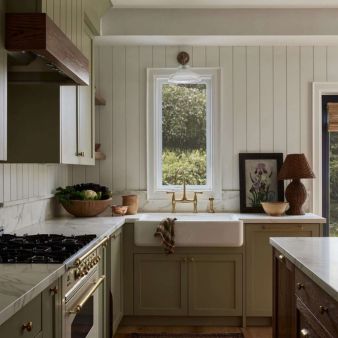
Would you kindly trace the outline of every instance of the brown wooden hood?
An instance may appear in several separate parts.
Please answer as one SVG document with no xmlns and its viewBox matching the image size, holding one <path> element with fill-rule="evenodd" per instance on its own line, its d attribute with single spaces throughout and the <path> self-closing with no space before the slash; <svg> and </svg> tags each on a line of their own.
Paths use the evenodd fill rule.
<svg viewBox="0 0 338 338">
<path fill-rule="evenodd" d="M 17 79 L 24 82 L 35 81 L 43 81 L 51 78 L 55 82 L 67 82 L 80 85 L 89 85 L 89 64 L 88 60 L 82 53 L 45 13 L 6 13 L 5 47 L 9 53 L 13 67 L 9 63 L 9 81 Z M 27 70 L 27 64 L 34 64 L 31 70 Z M 24 59 L 29 60 L 20 64 Z M 37 68 L 38 63 L 41 67 Z"/>
</svg>

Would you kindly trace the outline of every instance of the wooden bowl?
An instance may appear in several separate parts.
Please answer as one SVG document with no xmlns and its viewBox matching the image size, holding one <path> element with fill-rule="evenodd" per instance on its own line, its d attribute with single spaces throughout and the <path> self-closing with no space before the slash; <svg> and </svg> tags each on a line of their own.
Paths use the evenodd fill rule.
<svg viewBox="0 0 338 338">
<path fill-rule="evenodd" d="M 114 205 L 110 208 L 112 208 L 112 214 L 115 215 L 123 216 L 127 213 L 128 209 L 128 206 L 116 205 Z"/>
<path fill-rule="evenodd" d="M 288 202 L 280 202 L 276 201 L 278 202 L 261 202 L 261 204 L 266 214 L 270 215 L 271 216 L 280 216 L 284 214 L 289 204 Z"/>
<path fill-rule="evenodd" d="M 72 200 L 68 202 L 63 202 L 61 203 L 65 210 L 71 214 L 76 217 L 92 217 L 96 216 L 101 213 L 108 207 L 111 205 L 112 200 L 110 197 L 109 199 L 103 200 Z"/>
</svg>

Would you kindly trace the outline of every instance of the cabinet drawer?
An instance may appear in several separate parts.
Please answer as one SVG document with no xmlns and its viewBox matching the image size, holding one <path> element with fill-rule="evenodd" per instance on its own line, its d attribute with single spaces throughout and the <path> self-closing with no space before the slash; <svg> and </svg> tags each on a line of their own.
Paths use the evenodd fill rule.
<svg viewBox="0 0 338 338">
<path fill-rule="evenodd" d="M 21 337 L 28 338 L 32 338 L 38 335 L 41 330 L 41 294 L 36 297 L 29 303 L 14 315 L 0 327 L 0 337 L 17 338 Z M 27 325 L 30 321 L 32 323 L 31 332 L 23 328 L 23 325 Z"/>
<path fill-rule="evenodd" d="M 322 324 L 334 337 L 338 337 L 338 309 L 337 302 L 328 295 L 316 284 L 309 278 L 303 273 L 300 270 L 296 269 L 295 278 L 295 289 L 296 294 L 304 303 L 310 310 L 313 314 Z"/>
<path fill-rule="evenodd" d="M 319 322 L 301 300 L 297 297 L 296 303 L 297 309 L 297 337 L 310 338 L 333 338 L 333 336 L 323 328 Z"/>
</svg>

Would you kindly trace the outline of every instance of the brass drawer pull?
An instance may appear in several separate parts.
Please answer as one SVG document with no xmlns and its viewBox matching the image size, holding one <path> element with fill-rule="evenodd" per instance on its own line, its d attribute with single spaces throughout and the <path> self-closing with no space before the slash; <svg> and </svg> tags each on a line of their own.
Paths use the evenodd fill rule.
<svg viewBox="0 0 338 338">
<path fill-rule="evenodd" d="M 27 332 L 31 332 L 33 327 L 33 322 L 31 321 L 28 322 L 22 325 L 22 330 L 26 330 Z"/>
<path fill-rule="evenodd" d="M 182 257 L 182 262 L 187 262 L 187 258 L 185 256 L 183 259 Z"/>
<path fill-rule="evenodd" d="M 305 285 L 302 283 L 297 283 L 296 285 L 298 290 L 305 289 Z"/>
<path fill-rule="evenodd" d="M 192 257 L 190 258 L 189 259 L 190 262 L 194 262 L 196 260 Z"/>
<path fill-rule="evenodd" d="M 320 306 L 319 309 L 320 307 L 320 312 L 321 314 L 328 313 L 328 308 L 324 306 Z"/>
<path fill-rule="evenodd" d="M 303 329 L 300 331 L 301 337 L 306 337 L 304 338 L 309 337 L 309 331 L 308 330 L 304 328 L 305 329 Z"/>
<path fill-rule="evenodd" d="M 278 257 L 278 259 L 282 262 L 283 262 L 285 258 L 284 255 L 280 254 Z"/>
<path fill-rule="evenodd" d="M 52 295 L 56 295 L 58 292 L 58 287 L 56 286 L 52 287 L 50 289 L 50 294 Z"/>
</svg>

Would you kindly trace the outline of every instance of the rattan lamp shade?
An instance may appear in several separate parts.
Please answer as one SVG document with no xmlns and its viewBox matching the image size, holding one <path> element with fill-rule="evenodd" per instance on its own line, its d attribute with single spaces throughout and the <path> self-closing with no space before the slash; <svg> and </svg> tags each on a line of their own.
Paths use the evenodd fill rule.
<svg viewBox="0 0 338 338">
<path fill-rule="evenodd" d="M 287 155 L 280 171 L 278 175 L 278 180 L 297 179 L 316 178 L 304 154 L 291 154 Z"/>
</svg>

